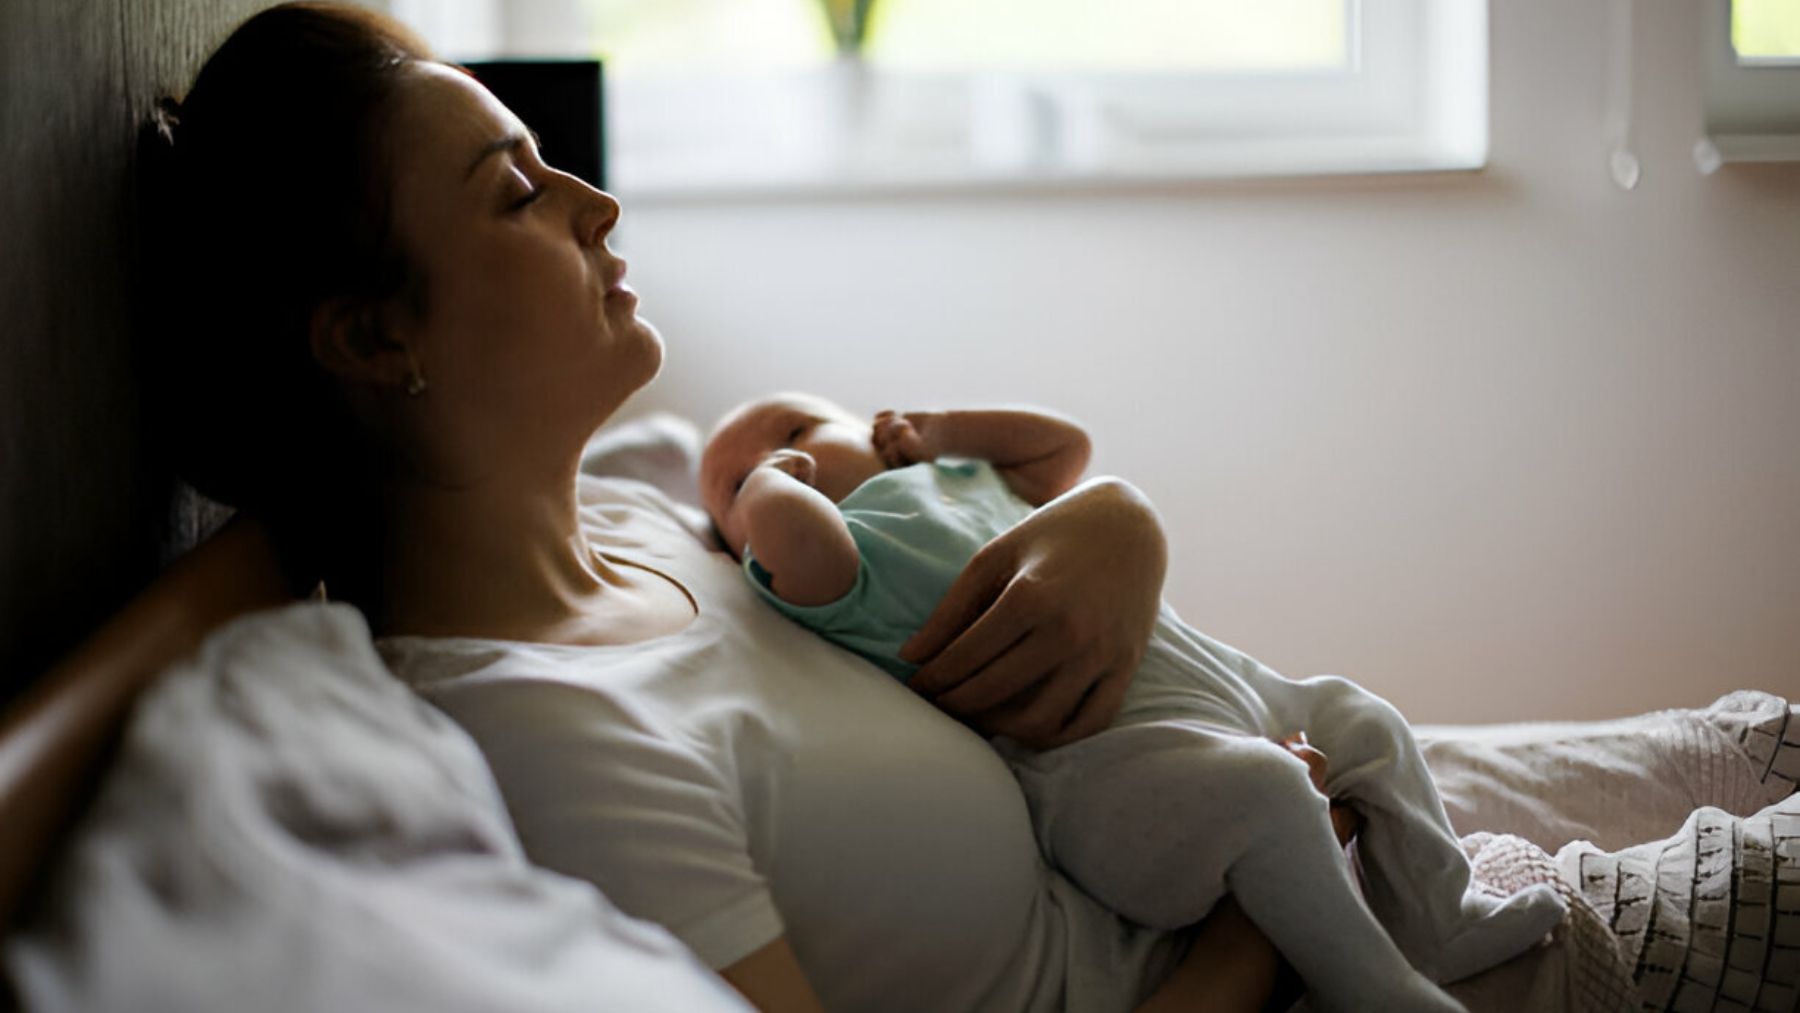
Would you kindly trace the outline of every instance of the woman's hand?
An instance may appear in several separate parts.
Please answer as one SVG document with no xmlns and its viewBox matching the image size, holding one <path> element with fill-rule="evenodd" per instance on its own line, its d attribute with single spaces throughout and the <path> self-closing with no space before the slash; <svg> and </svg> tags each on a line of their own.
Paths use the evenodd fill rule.
<svg viewBox="0 0 1800 1013">
<path fill-rule="evenodd" d="M 1096 479 L 1068 491 L 986 545 L 968 564 L 927 622 L 902 650 L 901 658 L 922 665 L 909 684 L 986 735 L 1003 735 L 1035 748 L 1052 748 L 1093 734 L 1111 722 L 1142 656 L 1157 614 L 1166 564 L 1166 542 L 1152 506 L 1136 489 L 1118 479 Z"/>
</svg>

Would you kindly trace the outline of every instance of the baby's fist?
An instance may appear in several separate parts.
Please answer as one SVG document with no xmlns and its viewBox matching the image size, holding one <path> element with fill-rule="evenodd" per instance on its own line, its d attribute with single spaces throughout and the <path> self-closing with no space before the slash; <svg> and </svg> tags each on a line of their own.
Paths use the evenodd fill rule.
<svg viewBox="0 0 1800 1013">
<path fill-rule="evenodd" d="M 772 452 L 761 462 L 760 467 L 770 468 L 788 475 L 805 485 L 814 486 L 816 471 L 816 461 L 811 455 L 805 452 L 789 448 L 782 448 Z"/>
<path fill-rule="evenodd" d="M 873 425 L 873 446 L 887 468 L 903 467 L 931 459 L 924 449 L 924 442 L 917 428 L 908 416 L 891 410 L 884 410 L 876 414 Z"/>
</svg>

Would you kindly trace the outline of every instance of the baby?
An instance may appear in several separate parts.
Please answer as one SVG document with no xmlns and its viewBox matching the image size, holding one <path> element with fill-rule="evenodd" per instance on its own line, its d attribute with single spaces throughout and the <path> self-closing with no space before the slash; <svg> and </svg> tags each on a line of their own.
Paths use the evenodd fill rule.
<svg viewBox="0 0 1800 1013">
<path fill-rule="evenodd" d="M 1472 886 L 1470 871 L 1410 730 L 1393 706 L 1346 680 L 1329 676 L 1293 682 L 1185 624 L 1165 605 L 1117 718 L 1099 734 L 1041 754 L 995 739 L 1023 785 L 1042 850 L 1050 861 L 1101 902 L 1141 924 L 1171 929 L 1193 924 L 1229 891 L 1303 978 L 1316 1005 L 1325 1009 L 1440 1010 L 1461 1008 L 1436 986 L 1498 964 L 1538 942 L 1560 919 L 1565 905 L 1548 884 L 1499 898 Z M 1016 410 L 880 413 L 872 424 L 816 396 L 787 395 L 751 402 L 731 412 L 708 439 L 699 476 L 705 506 L 753 585 L 780 611 L 906 680 L 915 669 L 897 657 L 978 548 L 1077 482 L 1088 461 L 1089 441 L 1081 429 L 1052 415 Z M 1355 807 L 1364 823 L 1357 844 L 1366 904 L 1334 835 L 1326 803 L 1293 750 L 1276 741 L 1307 735 L 1330 759 L 1326 793 Z"/>
</svg>

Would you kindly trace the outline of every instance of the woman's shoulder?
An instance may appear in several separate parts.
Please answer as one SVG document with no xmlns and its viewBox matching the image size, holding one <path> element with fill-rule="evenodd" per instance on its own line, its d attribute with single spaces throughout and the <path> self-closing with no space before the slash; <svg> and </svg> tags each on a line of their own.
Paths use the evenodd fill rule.
<svg viewBox="0 0 1800 1013">
<path fill-rule="evenodd" d="M 674 780 L 706 784 L 721 793 L 731 788 L 730 779 L 707 758 L 717 750 L 720 729 L 682 720 L 683 704 L 691 705 L 667 677 L 665 650 L 654 646 L 593 647 L 453 637 L 393 637 L 377 641 L 377 650 L 396 677 L 470 733 L 491 757 L 502 754 L 522 762 L 536 756 L 532 768 L 547 775 L 558 765 L 542 758 L 577 753 L 610 761 L 589 777 L 603 781 L 607 771 L 621 775 L 651 755 L 660 756 L 661 770 L 680 769 Z"/>
</svg>

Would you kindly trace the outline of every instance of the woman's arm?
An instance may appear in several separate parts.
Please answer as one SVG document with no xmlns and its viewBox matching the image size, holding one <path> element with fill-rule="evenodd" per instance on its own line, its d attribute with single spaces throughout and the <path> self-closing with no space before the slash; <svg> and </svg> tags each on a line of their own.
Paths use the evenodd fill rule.
<svg viewBox="0 0 1800 1013">
<path fill-rule="evenodd" d="M 1005 735 L 1035 748 L 1050 748 L 1093 734 L 1112 721 L 1145 648 L 1158 611 L 1166 561 L 1166 542 L 1153 508 L 1135 488 L 1117 479 L 1092 479 L 1052 501 L 978 551 L 920 631 L 902 648 L 902 659 L 923 665 L 908 684 L 988 735 Z"/>
<path fill-rule="evenodd" d="M 806 978 L 784 935 L 720 971 L 721 976 L 759 1011 L 786 1013 L 823 1013 L 823 1006 Z"/>
<path fill-rule="evenodd" d="M 782 449 L 752 471 L 739 494 L 736 509 L 743 513 L 743 527 L 749 548 L 759 564 L 771 574 L 771 590 L 786 603 L 803 606 L 826 605 L 843 597 L 854 585 L 860 562 L 859 553 L 838 508 L 812 485 L 815 463 L 808 454 Z"/>
<path fill-rule="evenodd" d="M 1084 473 L 1092 451 L 1088 434 L 1074 422 L 1045 412 L 1021 409 L 879 412 L 874 423 L 875 445 L 890 468 L 948 456 L 979 458 L 992 464 L 1016 495 L 1037 507 L 1069 490 Z"/>
</svg>

